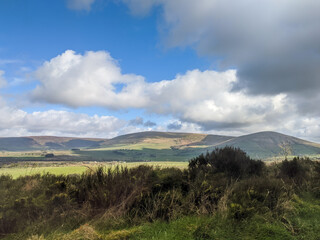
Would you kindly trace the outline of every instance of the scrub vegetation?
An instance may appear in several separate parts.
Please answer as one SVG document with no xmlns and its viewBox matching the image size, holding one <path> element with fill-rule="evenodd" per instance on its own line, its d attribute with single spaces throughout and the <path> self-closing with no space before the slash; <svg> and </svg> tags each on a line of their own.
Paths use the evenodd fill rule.
<svg viewBox="0 0 320 240">
<path fill-rule="evenodd" d="M 81 174 L 63 175 L 45 174 L 19 177 L 14 179 L 9 175 L 1 175 L 0 180 L 0 239 L 30 239 L 34 240 L 65 239 L 192 239 L 317 239 L 320 234 L 320 163 L 306 158 L 297 158 L 267 165 L 261 161 L 253 160 L 238 148 L 224 147 L 190 160 L 187 168 L 169 167 L 165 168 L 143 165 L 131 168 L 120 166 L 112 168 L 100 167 L 89 170 Z"/>
</svg>

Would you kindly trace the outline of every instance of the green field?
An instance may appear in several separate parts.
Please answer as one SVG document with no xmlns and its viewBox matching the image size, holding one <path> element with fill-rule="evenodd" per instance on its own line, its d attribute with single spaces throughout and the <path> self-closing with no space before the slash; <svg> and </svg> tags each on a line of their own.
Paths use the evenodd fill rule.
<svg viewBox="0 0 320 240">
<path fill-rule="evenodd" d="M 142 162 L 144 163 L 138 162 L 132 163 L 89 163 L 85 164 L 81 163 L 69 164 L 61 164 L 59 165 L 51 163 L 45 164 L 48 166 L 34 166 L 30 166 L 24 167 L 18 164 L 17 166 L 10 166 L 0 168 L 0 175 L 11 175 L 15 179 L 21 176 L 33 175 L 38 174 L 44 174 L 48 173 L 57 175 L 80 174 L 91 169 L 95 169 L 100 166 L 107 168 L 113 168 L 117 166 L 121 166 L 130 168 L 139 166 L 140 165 L 145 165 L 157 167 L 161 168 L 170 167 L 176 167 L 182 169 L 187 168 L 188 162 Z"/>
<path fill-rule="evenodd" d="M 84 166 L 69 166 L 49 167 L 29 167 L 25 168 L 21 167 L 11 168 L 1 168 L 0 171 L 0 175 L 10 175 L 15 179 L 21 176 L 31 175 L 38 174 L 43 174 L 48 173 L 57 175 L 64 174 L 62 175 L 73 174 L 80 174 L 87 170 L 88 168 Z"/>
</svg>

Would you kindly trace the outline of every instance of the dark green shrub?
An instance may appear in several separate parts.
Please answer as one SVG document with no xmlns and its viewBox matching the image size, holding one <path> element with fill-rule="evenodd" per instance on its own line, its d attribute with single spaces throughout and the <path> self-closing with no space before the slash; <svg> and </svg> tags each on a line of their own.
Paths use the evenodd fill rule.
<svg viewBox="0 0 320 240">
<path fill-rule="evenodd" d="M 287 178 L 291 179 L 294 183 L 298 184 L 302 184 L 306 179 L 307 178 L 307 174 L 309 170 L 307 167 L 308 166 L 304 166 L 303 161 L 307 161 L 305 159 L 301 159 L 298 157 L 294 157 L 293 160 L 289 161 L 287 159 L 282 162 L 280 166 L 280 177 Z"/>
<path fill-rule="evenodd" d="M 216 149 L 210 153 L 208 153 L 205 155 L 202 154 L 196 158 L 192 159 L 189 163 L 189 168 L 192 178 L 200 172 L 222 173 L 226 174 L 229 178 L 241 178 L 247 176 L 251 176 L 255 175 L 257 176 L 261 175 L 265 164 L 261 161 L 252 160 L 245 152 L 238 148 L 228 147 L 228 146 L 220 149 Z"/>
<path fill-rule="evenodd" d="M 159 169 L 155 170 L 155 175 L 156 175 L 153 180 L 154 180 L 152 187 L 153 193 L 155 193 L 161 191 L 167 191 L 174 188 L 175 189 L 181 189 L 186 195 L 189 189 L 188 177 L 188 173 L 184 171 L 184 172 L 179 169 L 175 168 L 166 168 L 164 169 Z"/>
</svg>

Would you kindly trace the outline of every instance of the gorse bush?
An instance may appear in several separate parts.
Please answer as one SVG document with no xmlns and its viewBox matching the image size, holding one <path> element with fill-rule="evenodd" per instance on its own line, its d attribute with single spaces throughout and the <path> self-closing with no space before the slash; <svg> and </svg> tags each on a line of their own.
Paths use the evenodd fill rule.
<svg viewBox="0 0 320 240">
<path fill-rule="evenodd" d="M 221 148 L 216 149 L 210 153 L 205 154 L 207 155 L 202 154 L 189 162 L 189 167 L 193 174 L 194 175 L 205 172 L 218 173 L 223 173 L 232 178 L 242 178 L 246 176 L 261 175 L 262 171 L 264 167 L 264 163 L 261 161 L 252 160 L 245 152 L 238 148 L 228 147 L 227 147 L 220 149 Z"/>
<path fill-rule="evenodd" d="M 299 189 L 296 184 L 308 183 L 312 191 L 319 193 L 320 165 L 307 159 L 296 158 L 291 161 L 286 161 L 276 166 L 267 167 L 262 161 L 253 160 L 240 149 L 229 147 L 225 147 L 195 158 L 190 161 L 188 169 L 182 170 L 175 168 L 158 169 L 143 165 L 132 169 L 120 167 L 106 169 L 101 167 L 86 172 L 81 175 L 58 176 L 50 174 L 27 176 L 13 180 L 10 176 L 0 176 L 0 238 L 9 234 L 28 230 L 33 225 L 29 235 L 40 236 L 46 233 L 48 226 L 51 230 L 63 226 L 70 229 L 77 229 L 88 221 L 94 218 L 111 219 L 123 219 L 131 224 L 147 221 L 151 222 L 159 220 L 171 221 L 186 215 L 210 215 L 218 213 L 237 221 L 250 218 L 256 214 L 264 214 L 281 218 L 285 211 L 286 204 Z M 270 171 L 272 167 L 277 171 Z"/>
</svg>

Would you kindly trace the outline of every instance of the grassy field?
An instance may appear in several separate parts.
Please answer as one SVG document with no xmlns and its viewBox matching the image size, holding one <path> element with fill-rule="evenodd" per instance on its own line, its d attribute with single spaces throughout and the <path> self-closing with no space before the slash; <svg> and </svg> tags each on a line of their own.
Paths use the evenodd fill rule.
<svg viewBox="0 0 320 240">
<path fill-rule="evenodd" d="M 143 144 L 138 143 L 133 145 L 119 145 L 107 148 L 91 149 L 84 149 L 72 151 L 60 151 L 54 150 L 46 153 L 53 153 L 55 157 L 50 159 L 44 157 L 45 153 L 40 151 L 26 152 L 0 152 L 0 158 L 11 161 L 10 159 L 17 161 L 57 160 L 62 161 L 121 161 L 131 162 L 144 161 L 187 161 L 203 152 L 208 151 L 204 148 L 173 149 L 172 149 L 165 145 L 149 143 Z"/>
<path fill-rule="evenodd" d="M 39 158 L 44 157 L 45 154 L 49 153 L 53 153 L 57 156 L 66 156 L 64 155 L 73 156 L 78 156 L 73 151 L 69 150 L 64 150 L 54 151 L 56 150 L 48 151 L 43 151 L 40 150 L 36 151 L 0 151 L 0 157 L 7 157 L 12 158 L 10 157 L 19 158 Z"/>
<path fill-rule="evenodd" d="M 140 165 L 145 165 L 157 167 L 161 168 L 170 167 L 176 167 L 182 169 L 188 167 L 188 162 L 145 162 L 123 163 L 115 163 L 117 162 L 109 163 L 74 163 L 70 164 L 66 163 L 65 164 L 61 163 L 58 165 L 54 163 L 49 163 L 44 166 L 38 162 L 39 163 L 30 164 L 27 166 L 22 166 L 21 164 L 15 165 L 11 165 L 0 168 L 0 175 L 11 175 L 15 179 L 21 176 L 31 175 L 38 174 L 44 174 L 48 173 L 58 175 L 81 174 L 86 171 L 91 169 L 95 169 L 100 166 L 107 168 L 113 168 L 117 166 L 121 166 L 130 168 L 139 166 Z"/>
<path fill-rule="evenodd" d="M 0 171 L 0 175 L 10 175 L 15 179 L 21 176 L 50 173 L 51 174 L 59 175 L 64 174 L 62 175 L 73 174 L 80 174 L 87 170 L 88 168 L 84 166 L 78 165 L 80 166 L 74 165 L 76 166 L 69 166 L 49 167 L 29 167 L 25 168 L 21 167 L 11 168 L 1 168 Z"/>
<path fill-rule="evenodd" d="M 202 148 L 175 149 L 158 149 L 144 148 L 141 150 L 129 149 L 107 150 L 93 150 L 89 149 L 87 150 L 83 150 L 74 152 L 84 159 L 99 161 L 124 161 L 128 162 L 145 161 L 187 161 L 197 156 L 201 153 L 206 153 L 207 151 L 206 149 Z"/>
</svg>

